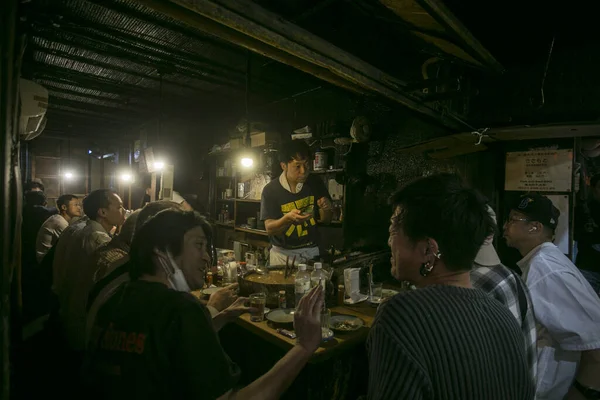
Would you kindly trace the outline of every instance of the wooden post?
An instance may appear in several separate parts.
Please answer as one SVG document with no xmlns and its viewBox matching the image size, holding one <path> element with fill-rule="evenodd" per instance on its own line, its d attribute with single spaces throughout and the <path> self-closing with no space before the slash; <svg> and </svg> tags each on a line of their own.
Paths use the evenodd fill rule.
<svg viewBox="0 0 600 400">
<path fill-rule="evenodd" d="M 132 185 L 133 184 L 129 183 L 128 188 L 128 209 L 131 210 L 132 208 Z"/>
<path fill-rule="evenodd" d="M 465 50 L 469 53 L 476 59 L 480 60 L 488 66 L 492 68 L 496 73 L 504 73 L 504 68 L 492 55 L 471 33 L 449 9 L 439 0 L 416 0 L 416 3 L 422 6 L 424 10 L 428 13 L 447 30 L 450 35 L 455 34 L 464 44 Z M 384 4 L 388 1 L 382 1 Z M 390 7 L 393 12 L 395 10 Z"/>
<path fill-rule="evenodd" d="M 150 186 L 151 192 L 150 196 L 151 198 L 151 202 L 157 201 L 156 200 L 156 190 L 157 184 L 156 186 L 157 175 L 154 171 L 152 174 L 151 172 L 151 188 Z"/>
</svg>

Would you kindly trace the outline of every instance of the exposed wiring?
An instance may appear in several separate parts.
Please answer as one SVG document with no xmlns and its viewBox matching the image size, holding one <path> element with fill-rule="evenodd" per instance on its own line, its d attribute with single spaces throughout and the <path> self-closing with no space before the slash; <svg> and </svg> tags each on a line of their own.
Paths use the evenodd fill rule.
<svg viewBox="0 0 600 400">
<path fill-rule="evenodd" d="M 541 96 L 541 102 L 537 109 L 539 109 L 543 107 L 545 103 L 545 95 L 544 91 L 545 83 L 549 66 L 551 59 L 554 44 L 555 40 L 555 36 L 553 36 L 548 55 L 541 84 L 541 90 L 540 88 Z"/>
<path fill-rule="evenodd" d="M 352 148 L 353 142 L 350 143 L 350 144 L 347 152 L 342 155 L 345 156 L 349 154 Z"/>
<path fill-rule="evenodd" d="M 483 139 L 486 138 L 490 138 L 490 136 L 485 133 L 490 129 L 488 128 L 485 128 L 471 132 L 472 135 L 476 135 L 477 137 L 477 141 L 475 144 L 476 146 L 481 145 Z"/>
</svg>

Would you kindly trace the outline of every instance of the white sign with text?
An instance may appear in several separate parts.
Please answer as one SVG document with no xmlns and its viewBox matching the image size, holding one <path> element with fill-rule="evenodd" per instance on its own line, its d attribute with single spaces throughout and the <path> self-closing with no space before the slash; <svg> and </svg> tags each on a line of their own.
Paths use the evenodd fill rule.
<svg viewBox="0 0 600 400">
<path fill-rule="evenodd" d="M 572 189 L 572 168 L 573 152 L 569 149 L 561 150 L 543 150 L 516 152 L 509 152 L 506 156 L 505 190 L 510 191 L 529 191 L 552 192 L 570 192 Z"/>
</svg>

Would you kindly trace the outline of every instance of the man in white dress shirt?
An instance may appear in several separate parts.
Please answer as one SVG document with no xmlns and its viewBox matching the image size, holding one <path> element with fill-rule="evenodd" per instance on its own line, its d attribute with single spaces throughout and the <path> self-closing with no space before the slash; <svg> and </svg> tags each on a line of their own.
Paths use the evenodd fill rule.
<svg viewBox="0 0 600 400">
<path fill-rule="evenodd" d="M 523 277 L 529 289 L 533 303 L 534 312 L 538 328 L 538 374 L 536 400 L 581 399 L 597 399 L 600 394 L 600 299 L 578 269 L 552 242 L 560 213 L 547 197 L 535 193 L 522 196 L 513 206 L 508 219 L 504 226 L 504 236 L 509 246 L 517 249 L 524 258 L 517 263 L 523 272 Z"/>
<path fill-rule="evenodd" d="M 80 200 L 77 196 L 70 194 L 61 195 L 57 200 L 56 205 L 58 213 L 48 218 L 43 224 L 38 232 L 36 242 L 36 259 L 39 264 L 51 248 L 55 245 L 63 231 L 68 227 L 73 218 L 82 216 L 82 209 Z"/>
</svg>

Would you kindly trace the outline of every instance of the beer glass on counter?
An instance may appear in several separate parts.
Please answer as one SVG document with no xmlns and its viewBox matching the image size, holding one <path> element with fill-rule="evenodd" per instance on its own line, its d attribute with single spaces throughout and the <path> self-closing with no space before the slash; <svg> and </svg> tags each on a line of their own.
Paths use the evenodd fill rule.
<svg viewBox="0 0 600 400">
<path fill-rule="evenodd" d="M 264 312 L 266 301 L 266 297 L 265 293 L 254 293 L 249 296 L 250 306 L 252 310 L 250 313 L 250 320 L 253 322 L 262 322 L 264 319 Z"/>
</svg>

